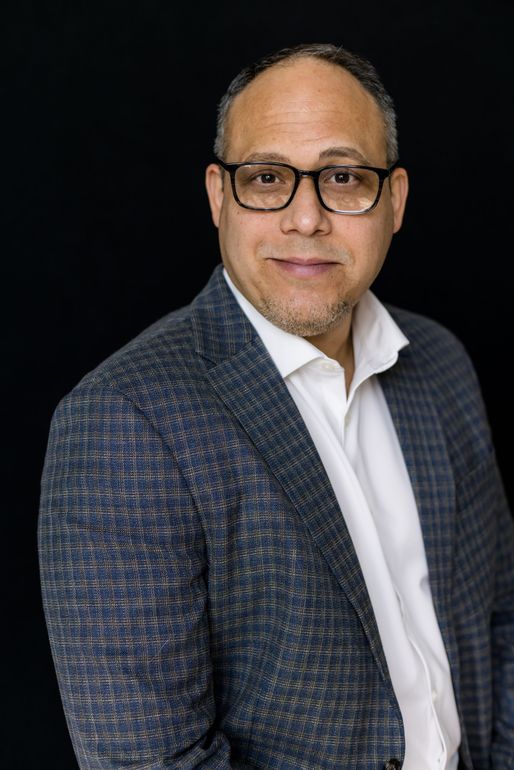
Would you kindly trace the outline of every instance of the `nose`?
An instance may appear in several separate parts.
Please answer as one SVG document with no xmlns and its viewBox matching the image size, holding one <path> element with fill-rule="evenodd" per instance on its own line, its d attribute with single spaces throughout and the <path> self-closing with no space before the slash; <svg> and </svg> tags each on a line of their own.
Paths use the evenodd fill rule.
<svg viewBox="0 0 514 770">
<path fill-rule="evenodd" d="M 295 231 L 305 236 L 309 235 L 329 233 L 331 227 L 331 222 L 328 211 L 323 208 L 317 195 L 313 178 L 302 176 L 292 201 L 281 213 L 281 228 L 284 233 Z"/>
</svg>

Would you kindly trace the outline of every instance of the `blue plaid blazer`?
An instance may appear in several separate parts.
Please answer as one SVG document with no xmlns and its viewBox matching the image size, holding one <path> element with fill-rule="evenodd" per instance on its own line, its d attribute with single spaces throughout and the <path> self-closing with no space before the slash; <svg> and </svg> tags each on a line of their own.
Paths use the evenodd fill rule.
<svg viewBox="0 0 514 770">
<path fill-rule="evenodd" d="M 398 767 L 404 753 L 403 728 L 372 608 L 345 521 L 312 440 L 272 360 L 227 287 L 218 266 L 205 290 L 189 305 L 160 320 L 86 376 L 59 404 L 53 417 L 42 481 L 39 540 L 42 592 L 50 641 L 67 721 L 80 767 L 84 770 L 145 769 L 379 770 Z M 411 341 L 393 368 L 379 376 L 401 442 L 419 508 L 436 611 L 451 666 L 462 729 L 461 765 L 469 770 L 514 769 L 514 538 L 477 382 L 465 351 L 450 333 L 423 317 L 390 309 Z"/>
</svg>

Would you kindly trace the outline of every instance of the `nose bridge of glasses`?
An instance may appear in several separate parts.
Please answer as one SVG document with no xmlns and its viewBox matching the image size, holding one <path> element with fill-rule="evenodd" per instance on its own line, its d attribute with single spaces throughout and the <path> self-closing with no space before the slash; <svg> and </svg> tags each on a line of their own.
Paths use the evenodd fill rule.
<svg viewBox="0 0 514 770">
<path fill-rule="evenodd" d="M 320 195 L 319 184 L 320 170 L 313 170 L 295 169 L 296 173 L 296 183 L 295 187 L 293 191 L 293 197 L 298 193 L 298 189 L 302 179 L 306 177 L 312 179 L 313 189 L 318 199 Z"/>
<path fill-rule="evenodd" d="M 310 177 L 314 179 L 315 178 L 319 175 L 319 171 L 313 170 L 315 171 L 309 170 L 297 169 L 298 173 L 301 177 Z"/>
</svg>

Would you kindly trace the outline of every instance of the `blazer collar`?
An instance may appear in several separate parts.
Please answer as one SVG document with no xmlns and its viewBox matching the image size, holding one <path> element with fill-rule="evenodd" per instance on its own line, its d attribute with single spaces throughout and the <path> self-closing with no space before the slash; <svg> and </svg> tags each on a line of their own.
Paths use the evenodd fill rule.
<svg viewBox="0 0 514 770">
<path fill-rule="evenodd" d="M 210 362 L 215 364 L 231 358 L 245 348 L 256 336 L 252 326 L 242 311 L 224 279 L 221 263 L 215 269 L 207 285 L 195 299 L 191 305 L 193 339 L 196 352 Z"/>
</svg>

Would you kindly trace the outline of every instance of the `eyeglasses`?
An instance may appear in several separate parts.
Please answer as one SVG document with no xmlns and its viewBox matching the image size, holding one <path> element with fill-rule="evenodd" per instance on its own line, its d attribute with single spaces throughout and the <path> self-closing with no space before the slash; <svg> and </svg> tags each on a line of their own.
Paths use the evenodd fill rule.
<svg viewBox="0 0 514 770">
<path fill-rule="evenodd" d="M 379 201 L 384 181 L 388 178 L 395 167 L 396 163 L 387 169 L 361 165 L 332 165 L 323 167 L 313 171 L 302 170 L 285 163 L 267 162 L 227 163 L 216 157 L 216 163 L 230 174 L 233 195 L 237 203 L 243 208 L 259 211 L 276 211 L 286 208 L 292 201 L 302 177 L 312 177 L 318 198 L 323 207 L 330 212 L 353 215 L 364 214 L 375 208 Z"/>
</svg>

